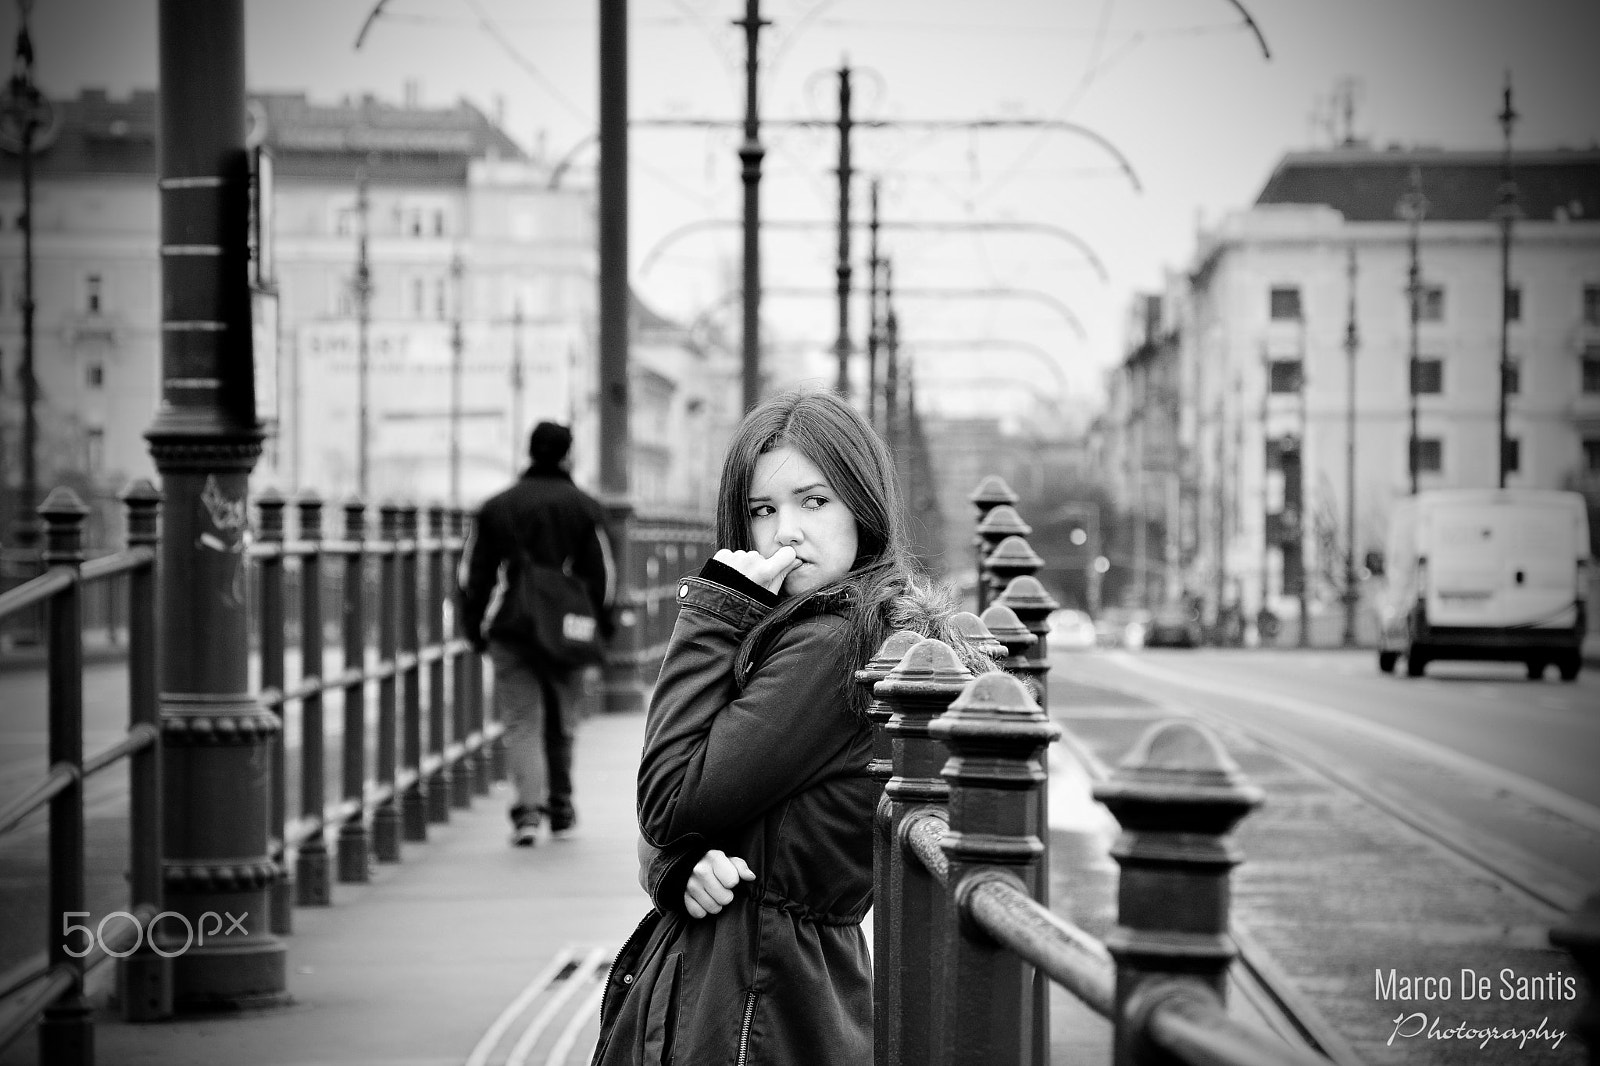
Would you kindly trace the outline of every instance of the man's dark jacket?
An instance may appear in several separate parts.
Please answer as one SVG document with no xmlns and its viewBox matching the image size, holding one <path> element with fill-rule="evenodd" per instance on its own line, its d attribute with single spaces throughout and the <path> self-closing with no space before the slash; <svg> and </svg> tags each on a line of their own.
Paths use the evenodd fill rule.
<svg viewBox="0 0 1600 1066">
<path fill-rule="evenodd" d="M 533 466 L 515 484 L 484 502 L 478 514 L 464 564 L 461 604 L 464 632 L 480 648 L 487 638 L 505 639 L 494 627 L 503 591 L 516 588 L 524 561 L 559 569 L 570 562 L 570 571 L 587 585 L 603 639 L 609 639 L 613 630 L 611 611 L 615 580 L 609 536 L 600 503 L 574 485 L 569 476 L 559 468 Z M 505 585 L 498 583 L 503 563 L 505 568 Z"/>
</svg>

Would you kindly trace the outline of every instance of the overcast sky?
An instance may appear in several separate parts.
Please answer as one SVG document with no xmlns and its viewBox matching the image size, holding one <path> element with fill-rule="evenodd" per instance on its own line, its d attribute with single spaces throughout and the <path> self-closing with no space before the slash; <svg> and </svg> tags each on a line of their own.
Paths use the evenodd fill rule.
<svg viewBox="0 0 1600 1066">
<path fill-rule="evenodd" d="M 899 311 L 907 341 L 986 337 L 1045 348 L 1080 396 L 1094 391 L 1103 368 L 1120 358 L 1129 296 L 1190 259 L 1196 224 L 1252 202 L 1282 152 L 1329 143 L 1312 116 L 1341 77 L 1358 81 L 1354 132 L 1375 142 L 1497 148 L 1501 85 L 1508 69 L 1515 81 L 1519 148 L 1600 144 L 1600 2 L 1589 0 L 1244 0 L 1272 52 L 1270 61 L 1228 0 L 764 0 L 763 115 L 774 118 L 834 118 L 841 61 L 854 67 L 857 119 L 1063 118 L 1108 139 L 1137 173 L 1142 194 L 1094 139 L 1062 133 L 859 131 L 853 165 L 883 178 L 883 218 L 910 221 L 1020 220 L 1067 228 L 1091 246 L 1110 274 L 1104 283 L 1071 243 L 1038 235 L 897 232 L 884 238 L 900 287 L 1034 290 L 1065 302 L 1088 336 L 1081 340 L 1061 312 L 1038 298 L 905 297 Z M 522 145 L 562 155 L 593 132 L 596 110 L 596 3 L 573 0 L 388 0 L 358 52 L 353 43 L 375 0 L 246 0 L 250 88 L 306 92 L 316 101 L 369 92 L 398 103 L 406 80 L 419 81 L 424 104 L 445 105 L 465 96 L 490 114 L 502 100 L 508 130 Z M 660 311 L 688 320 L 738 284 L 738 232 L 708 231 L 659 247 L 664 236 L 697 219 L 738 219 L 742 205 L 735 132 L 636 129 L 632 137 L 631 247 L 635 287 Z M 743 0 L 630 0 L 632 116 L 742 118 Z M 99 86 L 118 94 L 156 83 L 156 0 L 36 0 L 33 20 L 40 84 L 53 95 Z M 837 142 L 833 132 L 769 131 L 762 211 L 767 219 L 835 219 Z M 929 400 L 942 406 L 1028 402 L 1020 389 L 977 389 L 962 380 L 978 359 L 995 374 L 1054 379 L 1023 352 L 966 353 L 927 345 L 914 356 Z M 824 230 L 769 234 L 763 248 L 768 285 L 831 290 L 836 237 Z M 797 345 L 831 348 L 837 325 L 833 301 L 825 296 L 772 296 L 765 314 L 789 359 Z M 12 40 L 17 11 L 6 2 L 0 33 Z M 730 301 L 724 321 L 737 337 L 737 308 Z M 854 199 L 865 214 L 865 177 Z"/>
</svg>

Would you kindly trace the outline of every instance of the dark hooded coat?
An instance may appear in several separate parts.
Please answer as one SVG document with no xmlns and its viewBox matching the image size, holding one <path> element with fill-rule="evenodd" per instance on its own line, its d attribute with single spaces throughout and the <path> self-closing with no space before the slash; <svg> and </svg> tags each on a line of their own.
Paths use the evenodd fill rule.
<svg viewBox="0 0 1600 1066">
<path fill-rule="evenodd" d="M 638 813 L 642 836 L 656 851 L 644 874 L 655 908 L 625 946 L 607 980 L 596 1066 L 691 1064 L 695 1066 L 864 1066 L 872 1061 L 871 966 L 861 923 L 872 902 L 872 824 L 880 786 L 868 776 L 871 730 L 849 701 L 850 628 L 845 616 L 819 596 L 754 646 L 745 638 L 772 609 L 774 599 L 730 569 L 713 562 L 701 576 L 683 579 L 677 591 L 680 611 L 649 712 L 638 781 Z M 745 859 L 757 878 L 736 888 L 734 900 L 717 915 L 692 920 L 683 908 L 682 896 L 694 863 L 711 847 Z"/>
</svg>

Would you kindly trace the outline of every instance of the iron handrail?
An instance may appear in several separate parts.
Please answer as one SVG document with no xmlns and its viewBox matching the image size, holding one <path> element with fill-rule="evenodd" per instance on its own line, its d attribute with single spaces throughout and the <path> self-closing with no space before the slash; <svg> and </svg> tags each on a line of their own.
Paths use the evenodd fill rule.
<svg viewBox="0 0 1600 1066">
<path fill-rule="evenodd" d="M 154 550 L 145 546 L 138 546 L 84 562 L 78 571 L 80 582 L 85 585 L 115 577 L 134 573 L 154 565 L 156 558 Z"/>
<path fill-rule="evenodd" d="M 85 779 L 121 760 L 156 745 L 161 737 L 158 727 L 148 723 L 141 723 L 129 729 L 122 739 L 96 754 L 84 759 L 82 772 Z"/>
<path fill-rule="evenodd" d="M 78 770 L 69 764 L 57 763 L 49 768 L 45 776 L 30 790 L 0 808 L 0 835 L 4 835 L 29 815 L 42 808 L 78 779 Z"/>
<path fill-rule="evenodd" d="M 1229 1017 L 1223 1004 L 1214 994 L 1193 982 L 1171 981 L 1149 991 L 1155 1003 L 1148 1007 L 1146 1030 L 1152 1042 L 1180 1060 L 1193 1066 L 1328 1066 L 1328 1060 L 1319 1055 L 1293 1047 Z"/>
<path fill-rule="evenodd" d="M 46 602 L 78 583 L 78 573 L 74 567 L 56 566 L 12 589 L 0 594 L 0 620 Z"/>
</svg>

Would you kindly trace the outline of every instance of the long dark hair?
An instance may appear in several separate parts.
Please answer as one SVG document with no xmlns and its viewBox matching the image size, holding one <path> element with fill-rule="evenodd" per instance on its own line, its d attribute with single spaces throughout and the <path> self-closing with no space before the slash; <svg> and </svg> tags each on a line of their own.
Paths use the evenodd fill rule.
<svg viewBox="0 0 1600 1066">
<path fill-rule="evenodd" d="M 758 648 L 798 617 L 825 610 L 843 615 L 849 624 L 849 651 L 843 675 L 844 697 L 856 712 L 864 713 L 868 696 L 851 680 L 894 629 L 909 628 L 950 642 L 975 674 L 991 663 L 947 624 L 954 609 L 949 597 L 930 587 L 921 564 L 910 551 L 893 459 L 879 435 L 856 410 L 832 391 L 790 390 L 772 397 L 753 409 L 740 424 L 728 446 L 718 492 L 716 528 L 718 546 L 739 550 L 752 550 L 748 497 L 758 456 L 788 445 L 816 465 L 856 522 L 857 556 L 849 573 L 808 593 L 786 599 L 747 636 L 743 651 Z"/>
</svg>

